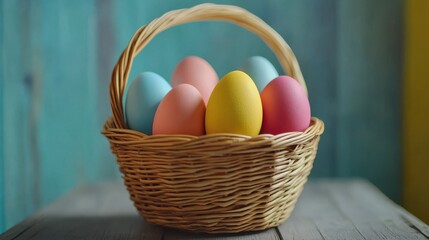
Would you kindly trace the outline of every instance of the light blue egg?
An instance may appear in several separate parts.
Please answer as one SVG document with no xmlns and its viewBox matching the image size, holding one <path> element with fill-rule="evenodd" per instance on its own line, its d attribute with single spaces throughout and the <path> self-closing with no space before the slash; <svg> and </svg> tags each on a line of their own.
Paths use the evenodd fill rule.
<svg viewBox="0 0 429 240">
<path fill-rule="evenodd" d="M 146 134 L 151 135 L 154 116 L 160 102 L 171 89 L 169 84 L 164 78 L 157 74 L 152 72 L 143 72 L 137 76 L 134 80 L 128 83 L 124 92 L 123 98 L 124 116 L 129 129 L 137 130 Z"/>
<path fill-rule="evenodd" d="M 266 58 L 259 56 L 254 56 L 249 58 L 245 61 L 241 67 L 241 70 L 250 76 L 255 83 L 259 91 L 260 93 L 270 81 L 279 76 L 278 72 L 277 71 L 270 61 L 269 62 Z"/>
</svg>

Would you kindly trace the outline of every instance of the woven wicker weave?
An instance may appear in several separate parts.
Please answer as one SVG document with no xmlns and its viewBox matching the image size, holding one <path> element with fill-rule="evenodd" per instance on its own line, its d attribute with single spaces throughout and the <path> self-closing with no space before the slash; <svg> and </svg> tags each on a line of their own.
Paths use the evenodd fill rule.
<svg viewBox="0 0 429 240">
<path fill-rule="evenodd" d="M 120 57 L 113 71 L 110 89 L 113 118 L 109 118 L 104 127 L 103 133 L 108 139 L 124 177 L 125 184 L 137 209 L 146 220 L 153 223 L 180 229 L 215 233 L 260 230 L 278 225 L 288 218 L 311 170 L 316 153 L 319 140 L 324 128 L 323 122 L 316 118 L 312 118 L 311 124 L 305 132 L 296 132 L 273 135 L 265 134 L 254 137 L 232 134 L 220 134 L 206 135 L 199 137 L 183 135 L 157 135 L 149 136 L 139 132 L 127 129 L 122 112 L 122 96 L 134 58 L 155 35 L 171 27 L 188 22 L 207 20 L 225 20 L 239 25 L 260 36 L 275 53 L 283 68 L 306 89 L 305 83 L 293 52 L 283 39 L 270 27 L 260 19 L 243 9 L 234 6 L 207 4 L 203 4 L 187 9 L 182 9 L 169 12 L 138 30 Z"/>
</svg>

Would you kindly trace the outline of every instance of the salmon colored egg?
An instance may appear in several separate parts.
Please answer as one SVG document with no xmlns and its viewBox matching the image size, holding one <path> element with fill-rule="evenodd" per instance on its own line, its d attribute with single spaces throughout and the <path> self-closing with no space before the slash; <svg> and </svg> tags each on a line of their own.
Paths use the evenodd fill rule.
<svg viewBox="0 0 429 240">
<path fill-rule="evenodd" d="M 205 60 L 199 57 L 195 56 L 189 56 L 180 61 L 176 67 L 172 75 L 170 83 L 173 87 L 184 83 L 189 84 L 195 87 L 200 93 L 204 100 L 206 105 L 214 88 L 218 82 L 218 76 L 215 71 L 209 63 Z"/>
<path fill-rule="evenodd" d="M 175 87 L 166 95 L 157 108 L 154 119 L 152 131 L 154 135 L 159 134 L 181 134 L 199 136 L 205 134 L 205 111 L 206 109 L 205 104 L 201 95 L 197 89 L 191 85 L 187 84 L 180 84 Z"/>
<path fill-rule="evenodd" d="M 306 130 L 310 124 L 311 114 L 309 101 L 305 91 L 296 80 L 288 76 L 279 76 L 270 82 L 263 90 L 261 94 L 261 98 L 263 107 L 263 122 L 261 132 L 262 133 L 274 134 L 272 135 L 288 132 L 301 132 Z"/>
</svg>

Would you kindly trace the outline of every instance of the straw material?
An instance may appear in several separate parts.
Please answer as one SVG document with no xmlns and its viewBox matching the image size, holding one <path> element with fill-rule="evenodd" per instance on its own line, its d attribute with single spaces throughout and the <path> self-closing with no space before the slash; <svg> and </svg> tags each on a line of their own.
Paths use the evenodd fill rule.
<svg viewBox="0 0 429 240">
<path fill-rule="evenodd" d="M 306 89 L 305 83 L 297 61 L 292 51 L 280 35 L 260 19 L 245 10 L 235 6 L 208 4 L 202 4 L 191 8 L 172 11 L 165 14 L 137 31 L 120 57 L 113 71 L 110 92 L 113 117 L 108 119 L 104 127 L 103 133 L 108 139 L 124 177 L 125 184 L 136 207 L 146 220 L 153 223 L 180 229 L 213 233 L 261 230 L 278 225 L 288 218 L 312 168 L 320 136 L 324 131 L 323 121 L 313 117 L 309 128 L 304 132 L 296 132 L 273 135 L 265 134 L 254 137 L 232 134 L 215 134 L 198 137 L 185 135 L 150 135 L 127 129 L 123 117 L 122 96 L 134 58 L 155 35 L 171 27 L 185 23 L 204 20 L 223 20 L 237 24 L 253 32 L 263 39 L 276 55 L 283 68 Z"/>
</svg>

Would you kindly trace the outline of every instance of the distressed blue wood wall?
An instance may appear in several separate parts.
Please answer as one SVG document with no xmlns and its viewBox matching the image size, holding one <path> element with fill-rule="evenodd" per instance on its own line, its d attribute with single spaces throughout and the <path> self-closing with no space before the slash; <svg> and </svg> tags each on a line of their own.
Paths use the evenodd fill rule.
<svg viewBox="0 0 429 240">
<path fill-rule="evenodd" d="M 383 1 L 339 1 L 338 18 L 338 46 L 336 71 L 337 71 L 337 124 L 336 128 L 337 154 L 336 175 L 341 177 L 364 176 L 373 182 L 389 196 L 398 201 L 402 187 L 402 168 L 401 157 L 402 153 L 401 130 L 402 83 L 403 71 L 403 39 L 404 7 L 402 1 L 391 1 L 387 4 Z"/>
<path fill-rule="evenodd" d="M 110 114 L 108 88 L 111 71 L 119 55 L 137 28 L 169 10 L 195 5 L 204 1 L 130 1 L 110 0 L 48 1 L 2 0 L 0 6 L 0 229 L 8 228 L 41 207 L 77 185 L 109 179 L 119 179 L 119 174 L 107 142 L 99 133 L 105 120 Z M 265 1 L 237 1 L 215 1 L 243 6 L 266 21 L 288 41 L 297 56 L 308 84 L 313 115 L 325 120 L 326 131 L 322 138 L 312 177 L 364 177 L 375 183 L 390 197 L 398 202 L 401 191 L 401 162 L 400 121 L 403 25 L 402 1 L 343 0 Z M 229 23 L 208 22 L 188 24 L 168 30 L 155 38 L 136 60 L 131 77 L 142 71 L 156 71 L 168 79 L 177 61 L 188 55 L 199 55 L 211 62 L 220 76 L 239 66 L 242 61 L 251 55 L 264 55 L 280 68 L 273 55 L 261 40 L 242 29 Z"/>
<path fill-rule="evenodd" d="M 3 87 L 4 77 L 4 54 L 0 54 L 0 232 L 4 228 L 5 224 L 4 223 L 5 214 L 4 213 L 4 201 L 5 197 L 4 184 L 5 186 L 4 177 L 4 135 L 3 131 L 4 121 L 3 115 L 4 95 Z M 4 24 L 4 20 L 3 15 L 0 15 L 0 49 L 2 52 L 4 48 L 4 40 L 3 35 Z M 0 2 L 0 13 L 3 13 L 3 4 L 4 3 Z"/>
</svg>

